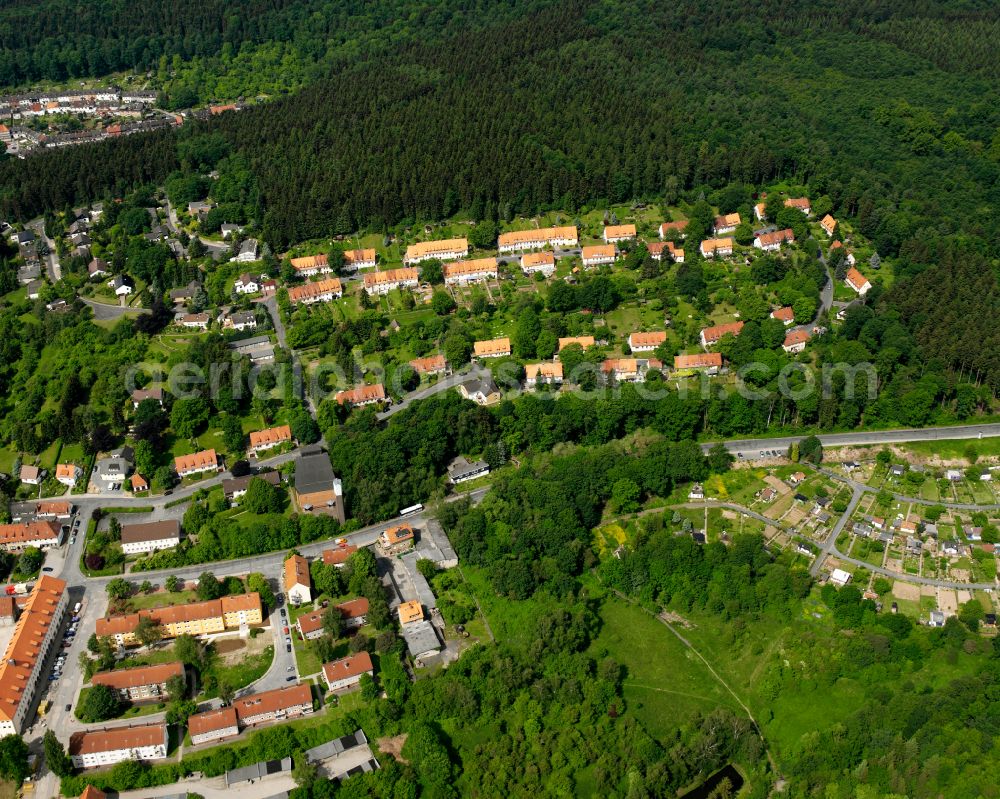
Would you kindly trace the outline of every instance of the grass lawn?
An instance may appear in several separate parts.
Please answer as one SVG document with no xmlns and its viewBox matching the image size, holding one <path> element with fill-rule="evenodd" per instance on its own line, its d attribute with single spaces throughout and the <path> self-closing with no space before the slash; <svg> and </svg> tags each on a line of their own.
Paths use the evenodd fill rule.
<svg viewBox="0 0 1000 799">
<path fill-rule="evenodd" d="M 980 481 L 977 481 L 968 483 L 976 503 L 985 505 L 996 503 L 996 499 L 990 487 L 987 483 Z"/>
<path fill-rule="evenodd" d="M 763 477 L 768 473 L 763 469 L 735 469 L 720 475 L 712 475 L 704 484 L 706 495 L 720 500 L 744 505 L 748 505 L 753 501 L 755 493 L 766 487 Z"/>
<path fill-rule="evenodd" d="M 971 445 L 980 457 L 991 456 L 1000 456 L 1000 438 L 985 438 L 970 440 L 937 440 L 921 442 L 912 442 L 902 445 L 905 449 L 921 455 L 937 455 L 946 459 L 957 459 L 966 457 L 965 452 Z"/>
<path fill-rule="evenodd" d="M 41 467 L 46 469 L 50 472 L 54 471 L 59 452 L 61 448 L 61 443 L 60 439 L 55 439 L 38 457 L 38 462 Z"/>
<path fill-rule="evenodd" d="M 940 500 L 940 491 L 939 491 L 936 480 L 927 480 L 920 486 L 919 498 L 929 501 L 935 502 Z"/>
<path fill-rule="evenodd" d="M 219 666 L 214 669 L 219 682 L 225 682 L 235 689 L 243 688 L 261 678 L 269 669 L 274 657 L 274 650 L 273 645 L 268 645 L 263 651 L 255 655 L 247 656 L 242 662 L 229 666 Z M 206 699 L 214 698 L 218 692 L 205 692 L 201 698 Z M 266 630 L 262 635 L 268 635 Z"/>
<path fill-rule="evenodd" d="M 129 604 L 136 610 L 158 608 L 190 603 L 197 601 L 196 590 L 186 590 L 174 593 L 166 592 L 156 592 L 149 594 L 138 593 L 129 599 Z"/>
<path fill-rule="evenodd" d="M 143 704 L 129 705 L 124 711 L 113 718 L 118 719 L 127 719 L 140 717 L 161 712 L 166 709 L 166 704 L 159 702 L 151 702 Z M 81 690 L 73 710 L 75 717 L 82 721 L 80 715 L 80 711 L 84 703 L 84 699 L 93 688 L 84 686 Z"/>
<path fill-rule="evenodd" d="M 722 706 L 741 712 L 734 699 L 699 660 L 659 621 L 638 607 L 613 598 L 607 598 L 601 608 L 602 627 L 599 635 L 591 645 L 591 653 L 597 657 L 604 651 L 627 668 L 624 684 L 624 695 L 630 709 L 654 736 L 663 738 L 688 716 Z"/>
<path fill-rule="evenodd" d="M 13 470 L 13 465 L 18 456 L 18 452 L 10 447 L 0 448 L 0 471 L 9 475 L 11 475 Z"/>
</svg>

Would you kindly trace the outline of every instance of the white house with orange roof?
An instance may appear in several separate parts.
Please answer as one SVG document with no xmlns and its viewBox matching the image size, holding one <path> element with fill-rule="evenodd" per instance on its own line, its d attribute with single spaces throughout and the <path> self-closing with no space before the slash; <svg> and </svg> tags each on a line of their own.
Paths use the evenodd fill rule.
<svg viewBox="0 0 1000 799">
<path fill-rule="evenodd" d="M 468 257 L 468 241 L 465 237 L 434 241 L 422 242 L 409 245 L 403 259 L 404 265 L 410 266 L 426 260 L 436 259 L 444 261 L 453 260 Z"/>
<path fill-rule="evenodd" d="M 182 478 L 190 475 L 214 471 L 219 471 L 221 467 L 215 450 L 211 449 L 187 455 L 177 456 L 174 460 L 174 465 L 177 475 Z"/>
<path fill-rule="evenodd" d="M 803 351 L 810 337 L 809 331 L 803 328 L 799 328 L 788 332 L 783 343 L 782 348 L 786 353 L 793 354 Z"/>
<path fill-rule="evenodd" d="M 789 198 L 784 201 L 784 207 L 793 208 L 800 211 L 807 216 L 811 214 L 811 204 L 809 199 L 805 197 L 801 197 L 799 198 Z"/>
<path fill-rule="evenodd" d="M 832 237 L 834 235 L 837 225 L 836 221 L 829 213 L 820 221 L 820 225 L 828 237 Z"/>
<path fill-rule="evenodd" d="M 701 254 L 705 259 L 709 258 L 729 256 L 733 253 L 734 245 L 734 240 L 731 238 L 713 238 L 702 241 L 700 247 Z"/>
<path fill-rule="evenodd" d="M 498 263 L 495 257 L 458 261 L 457 262 L 445 264 L 443 270 L 445 285 L 451 286 L 460 285 L 467 285 L 472 283 L 498 279 Z"/>
<path fill-rule="evenodd" d="M 713 224 L 713 232 L 715 236 L 718 236 L 734 232 L 741 223 L 741 218 L 739 213 L 731 213 L 715 217 Z"/>
<path fill-rule="evenodd" d="M 525 364 L 525 387 L 532 388 L 540 384 L 561 384 L 563 381 L 563 364 L 557 360 L 550 362 L 545 362 L 529 364 Z"/>
<path fill-rule="evenodd" d="M 672 231 L 676 231 L 682 238 L 686 235 L 686 229 L 688 224 L 688 220 L 677 220 L 679 221 L 663 222 L 659 227 L 659 236 L 662 241 L 670 235 Z"/>
<path fill-rule="evenodd" d="M 862 297 L 871 289 L 871 283 L 866 277 L 855 268 L 851 267 L 848 271 L 845 278 L 845 285 L 852 289 Z"/>
<path fill-rule="evenodd" d="M 639 332 L 637 331 L 630 334 L 628 338 L 629 347 L 632 352 L 646 352 L 654 350 L 666 341 L 667 335 L 665 331 L 661 331 Z"/>
<path fill-rule="evenodd" d="M 617 256 L 617 250 L 614 244 L 607 244 L 603 245 L 590 245 L 582 247 L 582 262 L 585 267 L 589 267 L 614 263 Z"/>
<path fill-rule="evenodd" d="M 637 232 L 635 224 L 623 224 L 621 225 L 609 225 L 604 227 L 602 237 L 605 244 L 613 244 L 618 242 L 631 240 L 636 238 Z"/>
<path fill-rule="evenodd" d="M 70 463 L 64 464 L 57 464 L 56 471 L 56 478 L 58 482 L 69 487 L 74 487 L 82 475 L 82 469 L 77 465 Z"/>
<path fill-rule="evenodd" d="M 550 277 L 554 273 L 556 266 L 554 254 L 550 252 L 535 252 L 522 255 L 520 261 L 521 270 L 526 275 L 530 275 L 540 273 L 546 277 Z"/>
<path fill-rule="evenodd" d="M 558 339 L 558 351 L 561 351 L 565 348 L 572 345 L 579 345 L 584 351 L 596 344 L 594 336 L 576 336 L 574 337 L 562 337 Z"/>
<path fill-rule="evenodd" d="M 485 358 L 506 357 L 511 356 L 511 343 L 509 338 L 505 337 L 496 339 L 479 341 L 474 342 L 474 358 L 479 359 Z"/>
<path fill-rule="evenodd" d="M 400 268 L 388 270 L 371 272 L 364 274 L 364 291 L 370 295 L 384 295 L 395 289 L 409 289 L 416 288 L 419 283 L 419 274 L 417 268 Z"/>
<path fill-rule="evenodd" d="M 562 247 L 575 247 L 578 243 L 578 235 L 576 226 L 559 226 L 509 232 L 500 234 L 498 238 L 498 250 L 501 254 L 542 248 L 548 246 L 555 248 Z"/>
</svg>

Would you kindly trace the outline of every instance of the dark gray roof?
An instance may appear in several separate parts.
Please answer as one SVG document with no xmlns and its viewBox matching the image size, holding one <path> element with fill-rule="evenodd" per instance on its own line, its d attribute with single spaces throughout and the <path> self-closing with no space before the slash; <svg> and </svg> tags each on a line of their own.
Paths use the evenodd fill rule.
<svg viewBox="0 0 1000 799">
<path fill-rule="evenodd" d="M 431 622 L 426 620 L 405 625 L 401 630 L 411 656 L 418 657 L 429 652 L 440 650 L 441 645 L 436 632 Z"/>
<path fill-rule="evenodd" d="M 363 731 L 359 729 L 355 732 L 305 751 L 306 759 L 310 762 L 319 762 L 340 754 L 357 746 L 367 744 L 368 740 Z"/>
<path fill-rule="evenodd" d="M 306 494 L 324 491 L 332 490 L 335 476 L 328 454 L 323 449 L 313 448 L 304 449 L 296 464 L 295 479 L 295 489 L 300 494 Z"/>
<path fill-rule="evenodd" d="M 458 479 L 465 475 L 476 473 L 488 468 L 488 464 L 484 461 L 479 461 L 471 462 L 459 455 L 448 468 L 449 476 L 453 479 Z"/>
<path fill-rule="evenodd" d="M 225 496 L 230 497 L 237 491 L 242 491 L 246 489 L 253 478 L 260 478 L 273 485 L 277 486 L 280 482 L 280 476 L 278 471 L 270 471 L 248 475 L 241 477 L 223 480 L 222 484 Z"/>
</svg>

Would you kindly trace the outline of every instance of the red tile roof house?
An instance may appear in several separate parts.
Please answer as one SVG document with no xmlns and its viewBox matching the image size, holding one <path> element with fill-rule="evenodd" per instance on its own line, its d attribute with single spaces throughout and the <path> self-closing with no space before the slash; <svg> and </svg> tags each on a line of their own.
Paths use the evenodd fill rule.
<svg viewBox="0 0 1000 799">
<path fill-rule="evenodd" d="M 60 544 L 62 537 L 60 524 L 50 521 L 46 522 L 34 521 L 32 522 L 0 525 L 0 548 L 8 552 L 21 552 L 28 547 L 34 547 L 44 550 Z"/>
<path fill-rule="evenodd" d="M 845 280 L 845 284 L 859 294 L 859 296 L 864 296 L 871 288 L 871 284 L 866 277 L 855 268 L 851 267 L 848 271 Z"/>
<path fill-rule="evenodd" d="M 803 351 L 810 336 L 808 329 L 796 329 L 788 332 L 782 346 L 783 350 L 788 353 L 797 353 Z"/>
<path fill-rule="evenodd" d="M 659 235 L 661 239 L 665 239 L 669 235 L 670 231 L 676 230 L 683 237 L 685 233 L 688 222 L 687 220 L 679 220 L 681 221 L 664 222 L 659 227 Z"/>
<path fill-rule="evenodd" d="M 69 487 L 75 486 L 77 482 L 82 475 L 82 471 L 79 466 L 71 463 L 65 464 L 57 464 L 56 471 L 56 478 L 60 483 Z"/>
<path fill-rule="evenodd" d="M 784 206 L 797 209 L 807 216 L 811 214 L 811 205 L 809 199 L 805 197 L 799 198 L 789 198 L 784 201 Z"/>
<path fill-rule="evenodd" d="M 622 225 L 613 225 L 605 226 L 602 237 L 606 244 L 613 244 L 620 241 L 630 240 L 636 238 L 637 232 L 635 224 L 624 224 Z"/>
<path fill-rule="evenodd" d="M 311 714 L 313 710 L 312 692 L 310 684 L 304 683 L 276 689 L 242 697 L 233 701 L 232 706 L 235 710 L 241 726 L 251 726 L 271 721 L 278 721 L 299 716 Z"/>
<path fill-rule="evenodd" d="M 324 550 L 322 554 L 322 560 L 325 565 L 341 568 L 345 567 L 350 557 L 354 552 L 358 551 L 358 547 L 353 545 L 346 545 L 336 549 Z"/>
<path fill-rule="evenodd" d="M 628 339 L 629 347 L 632 352 L 641 352 L 652 351 L 661 345 L 666 341 L 667 335 L 665 331 L 637 332 L 630 333 Z"/>
<path fill-rule="evenodd" d="M 355 599 L 347 601 L 336 606 L 342 613 L 345 626 L 349 628 L 360 627 L 365 623 L 367 613 L 369 609 L 369 600 L 363 596 Z"/>
<path fill-rule="evenodd" d="M 146 761 L 166 758 L 168 742 L 167 725 L 161 723 L 145 726 L 117 728 L 73 733 L 68 749 L 73 765 L 77 768 L 89 768 L 111 765 L 128 760 Z"/>
<path fill-rule="evenodd" d="M 185 677 L 184 665 L 178 661 L 95 673 L 91 679 L 91 685 L 102 685 L 114 688 L 122 699 L 135 702 L 140 701 L 158 700 L 166 694 L 168 681 L 175 677 Z"/>
<path fill-rule="evenodd" d="M 367 652 L 362 651 L 356 655 L 325 664 L 322 669 L 330 691 L 343 691 L 358 685 L 362 674 L 374 675 L 374 668 L 370 656 Z"/>
<path fill-rule="evenodd" d="M 744 325 L 744 321 L 735 321 L 737 322 L 728 323 L 709 327 L 702 330 L 700 334 L 700 340 L 703 347 L 708 348 L 718 343 L 725 335 L 730 334 L 738 337 Z"/>
<path fill-rule="evenodd" d="M 322 609 L 300 615 L 296 622 L 296 626 L 302 639 L 307 641 L 316 639 L 322 637 L 325 632 L 323 626 L 323 619 L 326 609 Z"/>
<path fill-rule="evenodd" d="M 234 707 L 227 707 L 208 711 L 192 715 L 188 720 L 188 732 L 194 746 L 239 735 L 239 721 Z"/>
<path fill-rule="evenodd" d="M 205 472 L 218 471 L 222 468 L 215 449 L 211 449 L 192 454 L 175 457 L 175 472 L 182 478 L 191 475 Z"/>
<path fill-rule="evenodd" d="M 708 374 L 715 374 L 721 369 L 723 361 L 721 353 L 712 353 L 710 352 L 675 356 L 674 363 L 674 370 L 678 372 L 686 372 L 698 370 L 703 370 Z"/>
<path fill-rule="evenodd" d="M 250 445 L 250 452 L 254 455 L 258 455 L 262 452 L 292 441 L 292 434 L 289 425 L 285 425 L 249 433 Z"/>
<path fill-rule="evenodd" d="M 701 242 L 700 247 L 701 254 L 705 259 L 709 258 L 732 255 L 734 247 L 734 240 L 727 237 L 725 238 L 718 238 L 708 239 Z"/>
<path fill-rule="evenodd" d="M 781 230 L 762 234 L 754 239 L 753 246 L 763 251 L 776 251 L 780 250 L 781 245 L 785 243 L 793 243 L 795 239 L 794 232 L 790 229 Z"/>
<path fill-rule="evenodd" d="M 289 301 L 293 304 L 312 304 L 322 302 L 329 302 L 342 296 L 343 292 L 341 281 L 335 278 L 329 278 L 315 282 L 306 283 L 300 286 L 293 287 L 288 290 Z"/>
<path fill-rule="evenodd" d="M 360 407 L 385 402 L 387 398 L 383 384 L 373 384 L 360 386 L 353 389 L 338 392 L 334 397 L 338 405 L 342 405 L 346 404 L 352 407 Z"/>
<path fill-rule="evenodd" d="M 794 312 L 791 306 L 785 306 L 771 312 L 770 317 L 781 321 L 786 326 L 791 325 L 794 321 Z"/>
<path fill-rule="evenodd" d="M 443 355 L 438 354 L 414 359 L 408 363 L 419 375 L 431 375 L 443 373 L 447 373 L 448 369 L 447 361 Z"/>
<path fill-rule="evenodd" d="M 300 605 L 312 601 L 312 586 L 308 562 L 300 555 L 294 554 L 284 562 L 284 588 L 289 601 L 293 605 Z"/>
<path fill-rule="evenodd" d="M 605 245 L 589 245 L 582 248 L 581 254 L 582 262 L 585 267 L 614 263 L 617 256 L 617 250 L 614 244 L 609 244 Z"/>
<path fill-rule="evenodd" d="M 684 250 L 675 246 L 672 241 L 659 242 L 653 241 L 646 244 L 650 257 L 656 261 L 662 261 L 664 251 L 668 254 L 673 262 L 678 263 L 684 263 Z"/>
<path fill-rule="evenodd" d="M 741 216 L 737 213 L 731 213 L 729 214 L 721 215 L 715 218 L 713 226 L 713 232 L 716 236 L 734 232 L 737 226 L 741 225 Z"/>
</svg>

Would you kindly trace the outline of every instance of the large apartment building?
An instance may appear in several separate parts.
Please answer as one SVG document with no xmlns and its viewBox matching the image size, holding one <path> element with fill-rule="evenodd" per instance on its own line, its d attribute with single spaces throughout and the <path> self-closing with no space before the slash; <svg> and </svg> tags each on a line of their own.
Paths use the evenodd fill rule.
<svg viewBox="0 0 1000 799">
<path fill-rule="evenodd" d="M 313 713 L 312 691 L 310 685 L 305 683 L 249 695 L 235 700 L 230 707 L 213 710 L 193 715 L 188 720 L 188 732 L 194 745 L 198 745 L 235 736 L 244 728 L 271 721 L 279 721 Z"/>
<path fill-rule="evenodd" d="M 179 521 L 175 520 L 163 520 L 165 521 L 123 525 L 121 529 L 121 544 L 124 554 L 141 554 L 176 547 L 181 542 L 181 526 Z"/>
<path fill-rule="evenodd" d="M 172 638 L 185 634 L 196 636 L 223 632 L 254 624 L 261 624 L 263 620 L 263 610 L 259 595 L 255 592 L 219 599 L 140 611 L 136 613 L 105 617 L 96 621 L 96 636 L 112 638 L 118 646 L 130 646 L 138 643 L 134 633 L 142 617 L 150 618 L 161 627 L 163 637 Z"/>
<path fill-rule="evenodd" d="M 361 650 L 358 654 L 328 663 L 323 666 L 323 673 L 330 691 L 340 691 L 357 686 L 363 674 L 373 675 L 374 669 L 370 656 L 367 652 Z"/>
<path fill-rule="evenodd" d="M 444 261 L 468 257 L 468 242 L 466 238 L 455 238 L 451 239 L 414 243 L 407 248 L 403 261 L 405 265 L 414 265 L 426 260 L 436 259 Z"/>
<path fill-rule="evenodd" d="M 28 714 L 32 707 L 49 654 L 58 643 L 62 624 L 66 615 L 68 600 L 65 582 L 47 575 L 42 575 L 29 596 L 14 626 L 14 630 L 0 664 L 0 737 L 12 734 L 21 734 L 28 725 Z"/>
<path fill-rule="evenodd" d="M 330 302 L 341 297 L 343 293 L 341 281 L 337 278 L 327 278 L 314 282 L 308 282 L 302 285 L 293 287 L 288 290 L 288 298 L 293 305 L 302 304 L 308 305 L 323 302 Z"/>
<path fill-rule="evenodd" d="M 176 661 L 174 662 L 95 673 L 91 679 L 91 684 L 108 686 L 116 690 L 122 699 L 134 702 L 160 699 L 167 694 L 167 682 L 174 677 L 184 677 L 185 672 L 183 663 Z"/>
<path fill-rule="evenodd" d="M 71 737 L 68 752 L 75 768 L 90 768 L 111 765 L 128 760 L 147 761 L 166 758 L 168 745 L 168 732 L 166 723 L 145 726 L 125 727 L 74 733 Z"/>
<path fill-rule="evenodd" d="M 180 478 L 204 472 L 219 471 L 220 467 L 219 459 L 215 450 L 211 449 L 187 455 L 177 456 L 174 461 L 175 471 Z"/>
<path fill-rule="evenodd" d="M 496 257 L 488 257 L 479 259 L 458 261 L 454 263 L 446 264 L 443 269 L 445 285 L 461 285 L 493 279 L 497 279 L 498 273 L 498 263 Z"/>
<path fill-rule="evenodd" d="M 249 434 L 250 446 L 249 450 L 252 454 L 256 455 L 273 448 L 292 441 L 292 433 L 289 425 L 283 425 L 259 431 L 253 431 Z"/>
<path fill-rule="evenodd" d="M 416 288 L 419 283 L 419 274 L 417 268 L 400 268 L 374 272 L 364 274 L 364 291 L 370 295 L 384 295 L 395 289 L 409 289 Z"/>
<path fill-rule="evenodd" d="M 294 478 L 294 495 L 297 509 L 303 513 L 330 515 L 342 523 L 346 520 L 342 484 L 335 474 L 328 454 L 320 448 L 312 447 L 304 450 L 297 463 Z"/>
<path fill-rule="evenodd" d="M 508 253 L 542 248 L 548 246 L 555 248 L 564 247 L 575 247 L 578 243 L 578 235 L 576 226 L 559 226 L 504 233 L 498 237 L 498 249 L 500 253 Z"/>
<path fill-rule="evenodd" d="M 0 525 L 0 548 L 8 552 L 20 552 L 29 547 L 34 547 L 44 550 L 61 544 L 63 538 L 60 525 L 52 521 L 34 521 L 30 522 Z"/>
<path fill-rule="evenodd" d="M 307 682 L 238 698 L 232 703 L 241 726 L 251 726 L 270 721 L 281 720 L 311 713 L 313 709 L 311 687 Z"/>
</svg>

